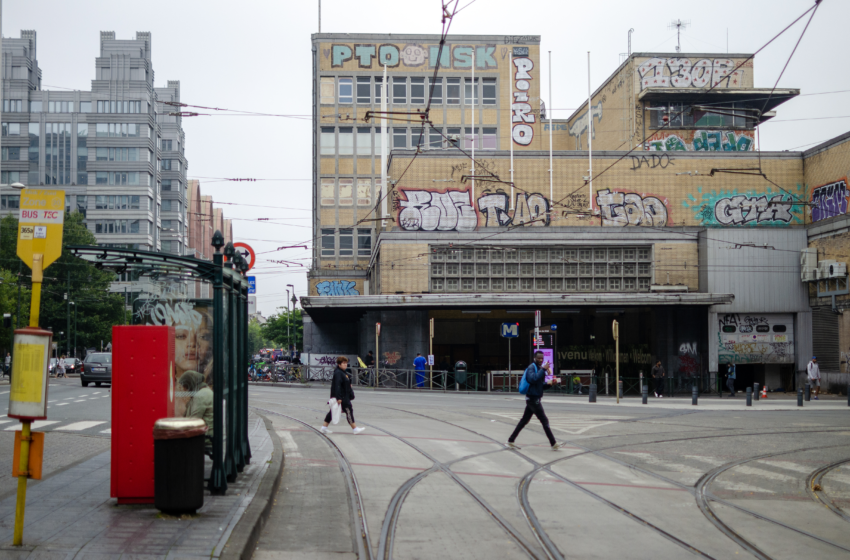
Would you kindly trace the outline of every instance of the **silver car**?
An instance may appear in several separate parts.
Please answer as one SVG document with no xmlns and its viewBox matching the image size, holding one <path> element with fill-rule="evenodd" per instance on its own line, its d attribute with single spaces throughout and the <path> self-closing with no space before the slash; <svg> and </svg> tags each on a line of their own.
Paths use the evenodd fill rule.
<svg viewBox="0 0 850 560">
<path fill-rule="evenodd" d="M 91 381 L 98 387 L 103 383 L 107 383 L 111 385 L 112 379 L 112 358 L 111 353 L 92 353 L 85 357 L 83 364 L 83 370 L 80 375 L 82 387 L 87 387 Z"/>
</svg>

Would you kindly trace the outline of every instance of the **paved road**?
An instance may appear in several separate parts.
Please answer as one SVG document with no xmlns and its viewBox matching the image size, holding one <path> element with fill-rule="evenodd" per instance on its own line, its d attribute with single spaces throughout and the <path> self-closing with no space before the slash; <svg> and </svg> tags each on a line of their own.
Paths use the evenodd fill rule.
<svg viewBox="0 0 850 560">
<path fill-rule="evenodd" d="M 509 395 L 418 394 L 359 391 L 354 402 L 356 419 L 368 431 L 355 437 L 342 422 L 328 438 L 315 431 L 325 413 L 326 390 L 254 386 L 250 391 L 250 404 L 272 419 L 285 448 L 285 469 L 278 496 L 253 558 L 260 560 L 283 558 L 489 558 L 734 558 L 848 558 L 850 550 L 850 416 L 846 402 L 813 401 L 800 410 L 770 400 L 745 409 L 743 400 L 703 401 L 700 407 L 686 406 L 690 400 L 665 399 L 644 407 L 632 400 L 617 407 L 606 401 L 600 406 L 569 398 L 543 399 L 554 433 L 567 447 L 553 453 L 535 418 L 519 437 L 520 450 L 509 450 L 503 445 L 523 410 L 523 398 Z M 813 482 L 823 491 L 808 491 Z"/>
<path fill-rule="evenodd" d="M 111 390 L 109 386 L 83 388 L 78 378 L 60 379 L 50 378 L 48 393 L 48 420 L 33 422 L 33 429 L 46 432 L 43 476 L 48 476 L 82 460 L 88 459 L 110 448 L 111 426 Z M 11 477 L 11 464 L 15 430 L 20 430 L 20 421 L 6 417 L 10 387 L 6 382 L 0 385 L 0 498 L 16 490 L 17 480 Z M 31 486 L 39 481 L 30 481 Z"/>
</svg>

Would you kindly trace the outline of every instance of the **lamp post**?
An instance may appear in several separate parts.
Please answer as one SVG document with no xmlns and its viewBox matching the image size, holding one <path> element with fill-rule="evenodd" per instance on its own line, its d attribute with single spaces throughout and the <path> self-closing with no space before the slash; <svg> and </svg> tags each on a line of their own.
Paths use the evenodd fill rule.
<svg viewBox="0 0 850 560">
<path fill-rule="evenodd" d="M 290 294 L 290 291 L 288 287 L 286 289 L 287 294 L 286 307 L 287 315 L 286 319 L 287 325 L 287 351 L 288 353 L 291 344 L 290 333 L 290 323 L 289 318 L 290 310 L 289 312 L 290 304 L 289 298 Z"/>
<path fill-rule="evenodd" d="M 70 305 L 74 305 L 74 348 L 73 346 L 74 356 L 72 357 L 76 358 L 77 338 L 78 329 L 77 328 L 77 308 L 73 301 Z"/>
<path fill-rule="evenodd" d="M 294 293 L 294 287 L 293 285 L 291 301 L 292 303 L 292 312 L 293 314 L 296 309 L 297 301 L 298 301 Z M 295 332 L 295 338 L 297 341 L 297 330 L 295 330 L 295 326 L 293 322 L 293 329 Z M 294 354 L 294 349 L 293 347 L 292 353 Z"/>
<path fill-rule="evenodd" d="M 73 305 L 73 302 L 70 302 L 69 298 L 69 294 L 67 292 L 63 295 L 66 302 L 66 327 L 68 335 L 66 342 L 66 355 L 70 355 L 70 331 L 71 333 L 70 324 L 70 305 Z"/>
</svg>

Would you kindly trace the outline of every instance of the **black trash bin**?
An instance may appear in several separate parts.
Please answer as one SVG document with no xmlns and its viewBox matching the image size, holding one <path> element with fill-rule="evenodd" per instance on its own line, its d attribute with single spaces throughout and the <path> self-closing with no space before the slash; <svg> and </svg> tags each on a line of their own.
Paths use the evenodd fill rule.
<svg viewBox="0 0 850 560">
<path fill-rule="evenodd" d="M 204 453 L 206 425 L 202 419 L 194 418 L 165 418 L 156 421 L 153 429 L 154 445 L 154 475 L 155 479 L 154 500 L 155 507 L 165 513 L 173 514 L 192 513 L 203 506 L 204 486 Z"/>
</svg>

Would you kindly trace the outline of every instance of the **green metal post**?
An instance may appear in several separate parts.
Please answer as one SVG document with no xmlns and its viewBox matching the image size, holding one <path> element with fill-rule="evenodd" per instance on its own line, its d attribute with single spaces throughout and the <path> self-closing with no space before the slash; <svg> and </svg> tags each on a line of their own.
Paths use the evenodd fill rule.
<svg viewBox="0 0 850 560">
<path fill-rule="evenodd" d="M 219 250 L 223 244 L 223 236 L 220 231 L 216 231 L 213 236 L 213 243 L 216 251 L 212 258 L 215 266 L 213 280 L 213 307 L 214 311 L 213 324 L 213 384 L 214 398 L 213 421 L 214 431 L 213 438 L 213 462 L 209 482 L 209 489 L 212 494 L 222 495 L 226 493 L 227 483 L 223 460 L 224 446 L 223 434 L 225 423 L 223 406 L 225 397 L 224 350 L 225 338 L 224 314 L 223 255 Z"/>
<path fill-rule="evenodd" d="M 247 263 L 243 263 L 242 267 L 243 273 L 243 277 L 240 292 L 240 308 L 241 316 L 239 324 L 241 329 L 242 351 L 238 376 L 240 391 L 241 417 L 241 432 L 242 466 L 250 463 L 251 455 L 248 434 L 248 389 L 246 369 L 250 359 L 250 353 L 248 343 L 248 291 L 247 280 L 244 275 L 247 271 Z"/>
</svg>

